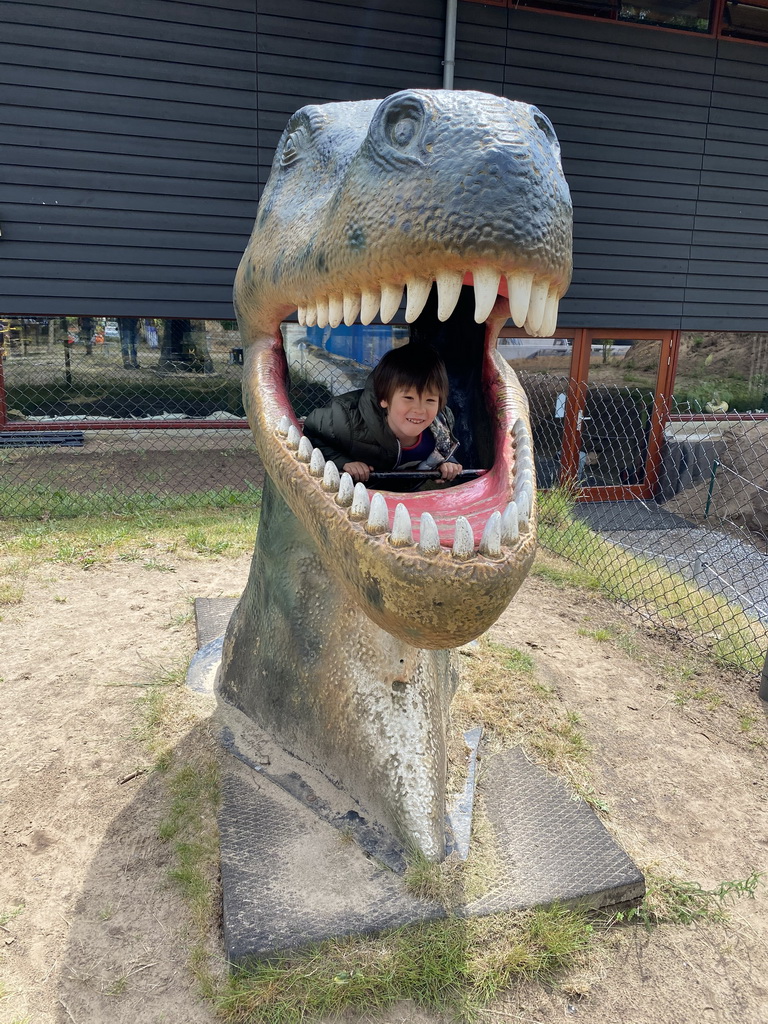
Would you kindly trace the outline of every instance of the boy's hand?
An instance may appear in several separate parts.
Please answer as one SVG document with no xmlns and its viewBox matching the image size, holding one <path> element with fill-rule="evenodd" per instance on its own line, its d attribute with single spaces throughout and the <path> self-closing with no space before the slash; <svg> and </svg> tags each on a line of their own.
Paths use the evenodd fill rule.
<svg viewBox="0 0 768 1024">
<path fill-rule="evenodd" d="M 366 482 L 373 470 L 373 466 L 360 462 L 350 462 L 343 465 L 343 471 L 348 473 L 352 478 L 355 483 L 360 482 Z"/>
<path fill-rule="evenodd" d="M 446 461 L 440 464 L 439 468 L 442 480 L 447 482 L 455 479 L 462 470 L 462 465 L 455 462 Z"/>
</svg>

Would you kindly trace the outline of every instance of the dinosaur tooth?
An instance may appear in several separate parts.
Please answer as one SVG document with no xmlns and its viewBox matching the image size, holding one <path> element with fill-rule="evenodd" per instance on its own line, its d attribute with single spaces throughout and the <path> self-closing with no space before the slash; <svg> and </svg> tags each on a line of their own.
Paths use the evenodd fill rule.
<svg viewBox="0 0 768 1024">
<path fill-rule="evenodd" d="M 381 534 L 387 532 L 389 528 L 389 517 L 387 503 L 383 496 L 376 492 L 370 500 L 370 509 L 367 522 L 365 528 L 369 534 Z"/>
<path fill-rule="evenodd" d="M 344 322 L 346 326 L 352 326 L 355 322 L 361 310 L 361 295 L 354 293 L 345 293 L 343 297 Z"/>
<path fill-rule="evenodd" d="M 343 299 L 342 295 L 330 295 L 328 304 L 329 315 L 328 323 L 331 328 L 335 328 L 339 326 L 344 316 Z"/>
<path fill-rule="evenodd" d="M 473 270 L 475 297 L 475 323 L 483 323 L 489 317 L 497 298 L 500 276 L 499 272 L 489 267 L 480 267 Z"/>
<path fill-rule="evenodd" d="M 516 465 L 521 468 L 531 468 L 533 461 L 531 450 L 527 444 L 517 446 L 515 454 Z"/>
<path fill-rule="evenodd" d="M 530 448 L 530 436 L 525 422 L 522 418 L 518 417 L 514 423 L 513 430 L 515 435 L 516 443 L 519 445 L 527 443 Z"/>
<path fill-rule="evenodd" d="M 393 526 L 390 538 L 390 543 L 396 547 L 412 546 L 413 542 L 412 526 L 410 514 L 404 503 L 398 503 L 396 507 L 393 522 Z"/>
<path fill-rule="evenodd" d="M 516 470 L 515 477 L 514 491 L 516 497 L 520 495 L 524 489 L 532 489 L 533 481 L 533 476 L 530 468 L 524 468 Z"/>
<path fill-rule="evenodd" d="M 484 529 L 479 548 L 480 554 L 490 558 L 499 558 L 502 554 L 501 537 L 502 539 L 501 518 L 501 513 L 495 510 L 489 518 Z"/>
<path fill-rule="evenodd" d="M 438 530 L 434 519 L 430 513 L 424 512 L 421 517 L 420 522 L 420 528 L 419 551 L 424 554 L 431 555 L 439 553 L 441 549 L 440 540 Z"/>
<path fill-rule="evenodd" d="M 513 321 L 517 327 L 522 328 L 527 320 L 533 278 L 533 274 L 525 271 L 516 271 L 508 275 L 507 279 L 510 313 Z"/>
<path fill-rule="evenodd" d="M 530 467 L 532 460 L 532 454 L 530 446 L 527 440 L 516 443 L 515 454 L 516 463 L 522 467 L 525 463 L 526 467 Z"/>
<path fill-rule="evenodd" d="M 534 281 L 531 291 L 531 296 L 525 328 L 529 334 L 535 336 L 539 335 L 544 315 L 545 307 L 549 289 L 549 281 L 543 278 L 539 278 Z"/>
<path fill-rule="evenodd" d="M 319 448 L 314 448 L 312 451 L 310 461 L 310 474 L 315 477 L 323 477 L 326 463 L 325 458 Z"/>
<path fill-rule="evenodd" d="M 416 320 L 423 310 L 430 293 L 432 281 L 424 278 L 412 278 L 406 281 L 407 295 L 407 302 L 405 314 L 405 318 L 406 322 L 411 323 Z"/>
<path fill-rule="evenodd" d="M 527 471 L 532 476 L 532 461 L 529 448 L 518 448 L 515 453 L 515 470 L 516 474 L 520 474 Z"/>
<path fill-rule="evenodd" d="M 282 436 L 286 437 L 289 431 L 291 424 L 289 417 L 287 415 L 283 415 L 280 420 L 277 429 L 277 433 Z"/>
<path fill-rule="evenodd" d="M 325 296 L 317 300 L 317 326 L 323 328 L 327 326 L 329 321 L 328 298 Z"/>
<path fill-rule="evenodd" d="M 438 291 L 438 319 L 442 322 L 446 321 L 455 309 L 462 287 L 464 275 L 460 272 L 443 271 L 436 276 L 436 280 Z"/>
<path fill-rule="evenodd" d="M 338 468 L 330 459 L 326 463 L 324 468 L 322 486 L 325 491 L 332 492 L 338 492 L 340 484 L 340 476 Z"/>
<path fill-rule="evenodd" d="M 361 296 L 361 310 L 360 317 L 363 325 L 369 325 L 376 316 L 379 311 L 380 301 L 380 292 L 368 290 L 363 290 Z"/>
<path fill-rule="evenodd" d="M 541 327 L 541 334 L 545 337 L 551 336 L 556 329 L 558 316 L 559 300 L 556 287 L 551 285 L 548 293 L 545 306 Z"/>
<path fill-rule="evenodd" d="M 382 323 L 389 323 L 399 308 L 402 299 L 403 291 L 403 285 L 397 285 L 386 283 L 382 285 L 381 298 L 380 316 Z"/>
<path fill-rule="evenodd" d="M 297 453 L 297 458 L 299 462 L 305 463 L 309 463 L 312 457 L 313 447 L 309 438 L 302 436 L 299 441 Z"/>
<path fill-rule="evenodd" d="M 354 485 L 353 494 L 353 498 L 349 514 L 351 519 L 356 520 L 367 520 L 370 512 L 371 503 L 365 483 L 359 482 Z"/>
<path fill-rule="evenodd" d="M 346 472 L 341 475 L 338 492 L 335 500 L 340 506 L 345 507 L 351 506 L 353 499 L 355 486 L 351 476 Z"/>
<path fill-rule="evenodd" d="M 297 319 L 300 326 L 306 326 L 306 308 L 301 306 L 297 307 Z"/>
<path fill-rule="evenodd" d="M 306 326 L 310 327 L 316 325 L 317 321 L 317 308 L 315 304 L 308 304 L 305 315 L 306 317 Z"/>
<path fill-rule="evenodd" d="M 517 507 L 518 517 L 518 521 L 520 528 L 527 528 L 529 521 L 532 504 L 532 491 L 525 487 L 515 499 L 515 503 Z"/>
<path fill-rule="evenodd" d="M 518 506 L 513 500 L 507 506 L 501 518 L 501 535 L 503 544 L 509 546 L 515 543 L 519 537 L 519 527 Z"/>
<path fill-rule="evenodd" d="M 456 520 L 453 546 L 452 553 L 453 558 L 464 561 L 473 557 L 474 553 L 474 538 L 472 528 L 468 520 L 462 516 L 458 516 Z"/>
<path fill-rule="evenodd" d="M 301 435 L 297 427 L 292 423 L 289 428 L 286 440 L 286 446 L 293 451 L 298 451 Z"/>
</svg>

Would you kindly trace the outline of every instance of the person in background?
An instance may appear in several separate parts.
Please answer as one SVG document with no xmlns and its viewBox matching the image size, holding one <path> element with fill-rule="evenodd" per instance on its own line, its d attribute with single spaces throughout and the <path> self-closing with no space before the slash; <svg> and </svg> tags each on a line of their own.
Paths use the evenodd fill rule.
<svg viewBox="0 0 768 1024">
<path fill-rule="evenodd" d="M 139 317 L 117 317 L 121 345 L 121 349 L 124 369 L 140 368 L 137 355 L 137 347 L 139 339 Z"/>
<path fill-rule="evenodd" d="M 92 355 L 93 349 L 94 317 L 79 317 L 79 335 L 85 346 L 85 355 Z"/>
</svg>

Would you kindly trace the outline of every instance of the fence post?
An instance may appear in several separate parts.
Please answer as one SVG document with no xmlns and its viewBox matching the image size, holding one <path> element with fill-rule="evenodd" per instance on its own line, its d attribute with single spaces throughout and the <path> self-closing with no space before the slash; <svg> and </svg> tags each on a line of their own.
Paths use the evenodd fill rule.
<svg viewBox="0 0 768 1024">
<path fill-rule="evenodd" d="M 768 654 L 767 652 L 761 678 L 761 683 L 759 691 L 759 696 L 762 701 L 766 702 L 766 706 L 765 710 L 768 712 Z"/>
<path fill-rule="evenodd" d="M 0 427 L 4 426 L 8 423 L 7 416 L 7 403 L 4 376 L 4 362 L 3 341 L 0 336 Z"/>
</svg>

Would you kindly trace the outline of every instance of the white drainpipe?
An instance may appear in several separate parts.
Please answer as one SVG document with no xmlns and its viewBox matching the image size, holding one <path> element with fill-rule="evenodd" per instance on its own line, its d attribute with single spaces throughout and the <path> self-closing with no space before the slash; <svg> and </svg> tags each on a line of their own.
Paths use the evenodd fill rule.
<svg viewBox="0 0 768 1024">
<path fill-rule="evenodd" d="M 457 19 L 457 0 L 446 0 L 445 31 L 445 44 L 443 66 L 443 89 L 453 89 L 455 60 L 456 23 Z"/>
</svg>

